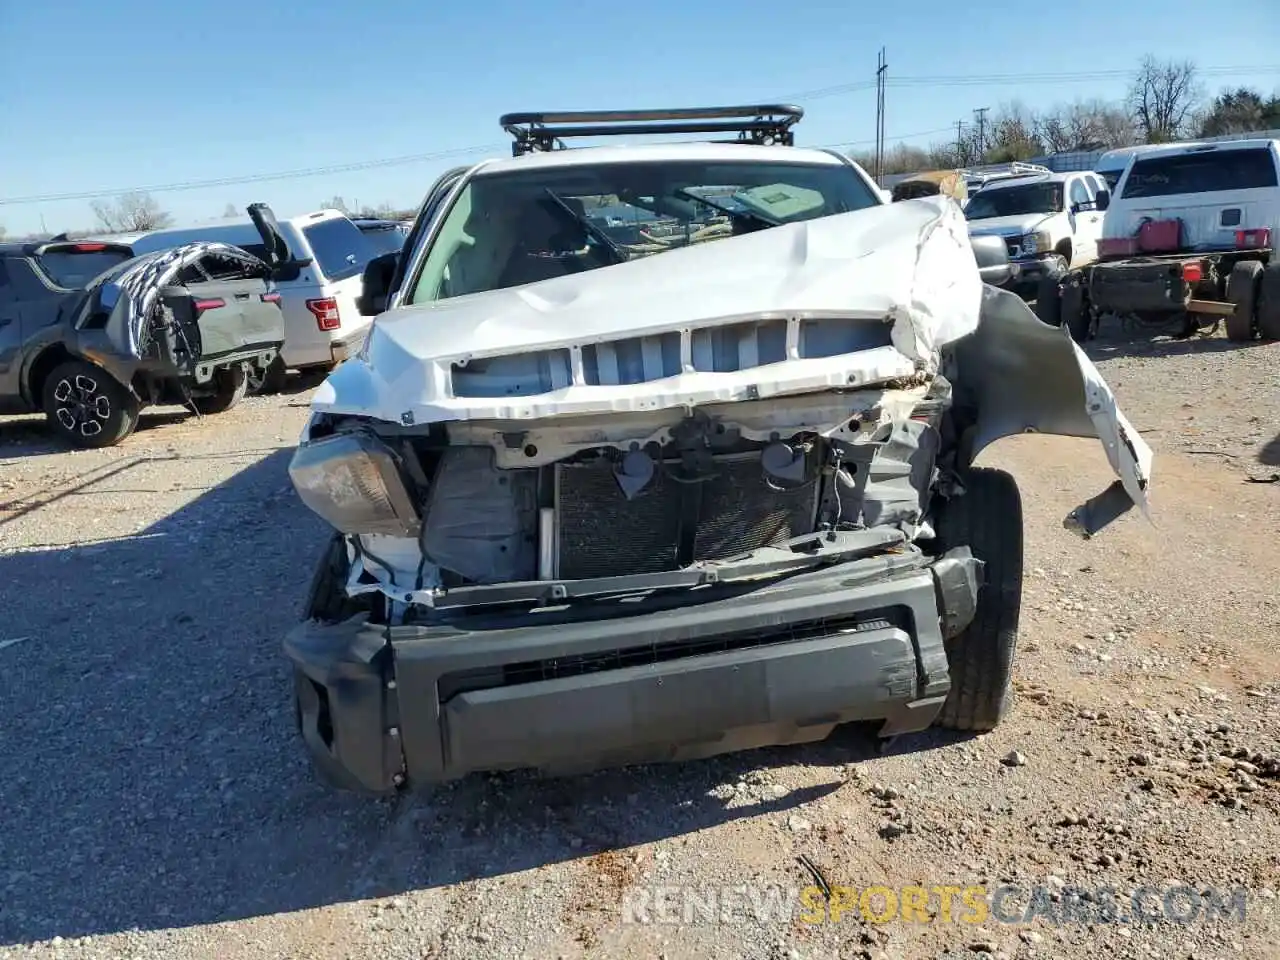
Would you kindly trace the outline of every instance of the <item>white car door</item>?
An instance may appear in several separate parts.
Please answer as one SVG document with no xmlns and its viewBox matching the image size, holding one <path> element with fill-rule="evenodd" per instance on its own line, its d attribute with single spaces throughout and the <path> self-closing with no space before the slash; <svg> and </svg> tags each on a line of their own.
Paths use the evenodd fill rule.
<svg viewBox="0 0 1280 960">
<path fill-rule="evenodd" d="M 1074 221 L 1073 228 L 1073 236 L 1074 266 L 1082 266 L 1091 262 L 1097 257 L 1097 244 L 1102 235 L 1103 213 L 1096 209 L 1096 193 L 1085 177 L 1076 177 L 1071 179 L 1068 189 L 1069 210 Z"/>
</svg>

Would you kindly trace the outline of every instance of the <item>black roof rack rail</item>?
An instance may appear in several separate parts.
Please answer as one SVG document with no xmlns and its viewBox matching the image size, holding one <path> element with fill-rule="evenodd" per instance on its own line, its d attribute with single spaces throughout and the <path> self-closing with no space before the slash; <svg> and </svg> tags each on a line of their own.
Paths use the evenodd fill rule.
<svg viewBox="0 0 1280 960">
<path fill-rule="evenodd" d="M 518 156 L 536 151 L 548 152 L 557 149 L 566 149 L 565 140 L 573 138 L 623 136 L 632 134 L 653 135 L 731 133 L 736 135 L 735 139 L 717 142 L 794 145 L 794 127 L 803 116 L 803 109 L 795 105 L 776 104 L 718 107 L 639 110 L 531 112 L 503 114 L 500 119 L 501 126 L 514 137 L 513 155 Z"/>
</svg>

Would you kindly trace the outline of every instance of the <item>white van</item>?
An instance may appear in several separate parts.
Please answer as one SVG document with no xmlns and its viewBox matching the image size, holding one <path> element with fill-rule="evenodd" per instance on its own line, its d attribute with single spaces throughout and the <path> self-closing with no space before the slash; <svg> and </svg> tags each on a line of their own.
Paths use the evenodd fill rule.
<svg viewBox="0 0 1280 960">
<path fill-rule="evenodd" d="M 302 370 L 334 367 L 360 348 L 372 318 L 360 315 L 355 302 L 361 291 L 363 267 L 378 252 L 363 233 L 343 212 L 328 209 L 280 220 L 279 226 L 294 259 L 312 261 L 294 275 L 277 281 L 285 323 L 285 341 L 278 364 L 262 388 L 278 388 L 286 369 Z M 218 241 L 232 244 L 264 258 L 262 239 L 248 217 L 192 227 L 164 229 L 114 238 L 130 245 L 137 256 L 195 241 Z"/>
</svg>

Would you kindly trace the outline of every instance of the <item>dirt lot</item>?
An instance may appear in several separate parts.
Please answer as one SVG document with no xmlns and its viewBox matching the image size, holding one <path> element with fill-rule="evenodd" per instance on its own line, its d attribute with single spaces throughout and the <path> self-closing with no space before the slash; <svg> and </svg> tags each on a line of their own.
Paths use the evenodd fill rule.
<svg viewBox="0 0 1280 960">
<path fill-rule="evenodd" d="M 1131 515 L 1090 543 L 1071 538 L 1060 518 L 1109 478 L 1101 448 L 1091 442 L 1027 436 L 1005 441 L 982 457 L 1020 477 L 1027 519 L 1027 579 L 1015 709 L 999 732 L 974 739 L 938 735 L 901 740 L 882 752 L 865 730 L 850 730 L 817 747 L 766 751 L 686 766 L 620 770 L 576 779 L 480 778 L 392 804 L 335 794 L 315 784 L 293 731 L 280 637 L 297 615 L 324 529 L 294 498 L 284 468 L 305 414 L 306 393 L 250 401 L 226 416 L 200 421 L 167 411 L 115 451 L 66 453 L 46 442 L 36 420 L 0 420 L 0 808 L 0 956 L 221 958 L 764 957 L 1275 957 L 1280 934 L 1280 483 L 1250 483 L 1280 473 L 1280 344 L 1240 348 L 1219 339 L 1136 347 L 1120 336 L 1092 346 L 1128 414 L 1156 450 L 1153 526 Z M 1049 892 L 1034 923 L 963 922 L 959 898 L 951 922 L 869 924 L 855 906 L 836 924 L 770 915 L 767 891 L 814 883 L 801 855 L 833 885 L 1016 886 L 1007 909 L 1023 910 L 1032 885 Z M 1247 887 L 1247 917 L 1144 925 L 1073 920 L 1069 886 L 1165 887 L 1188 884 L 1174 905 L 1185 918 L 1201 892 Z M 709 893 L 751 886 L 715 911 L 628 913 L 658 886 Z"/>
</svg>

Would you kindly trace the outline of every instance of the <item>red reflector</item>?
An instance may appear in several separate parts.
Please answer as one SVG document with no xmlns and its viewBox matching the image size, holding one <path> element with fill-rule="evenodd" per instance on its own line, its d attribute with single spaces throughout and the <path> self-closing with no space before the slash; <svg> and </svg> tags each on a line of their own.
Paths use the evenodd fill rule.
<svg viewBox="0 0 1280 960">
<path fill-rule="evenodd" d="M 1191 283 L 1200 282 L 1203 278 L 1202 264 L 1198 261 L 1189 261 L 1181 264 L 1181 275 L 1184 282 Z"/>
<path fill-rule="evenodd" d="M 106 249 L 106 243 L 77 243 L 72 248 L 78 252 L 99 252 Z"/>
<path fill-rule="evenodd" d="M 316 318 L 318 329 L 322 331 L 330 331 L 340 329 L 341 321 L 337 301 L 332 298 L 306 300 L 306 307 Z"/>
<path fill-rule="evenodd" d="M 225 300 L 218 298 L 209 298 L 211 299 L 195 300 L 194 307 L 197 312 L 202 312 L 214 309 L 225 307 Z"/>
<path fill-rule="evenodd" d="M 267 293 L 261 295 L 261 301 L 269 303 L 279 303 L 281 299 L 281 295 L 277 293 Z"/>
<path fill-rule="evenodd" d="M 1256 228 L 1252 229 L 1239 230 L 1235 231 L 1235 246 L 1239 249 L 1261 249 L 1270 247 L 1271 233 L 1270 228 Z"/>
</svg>

